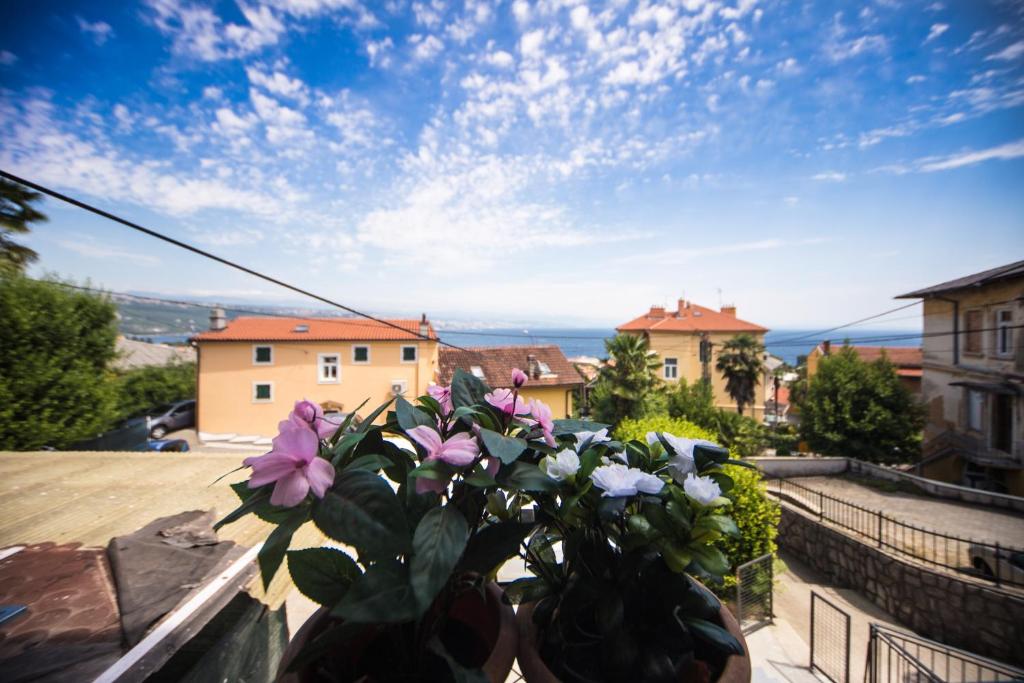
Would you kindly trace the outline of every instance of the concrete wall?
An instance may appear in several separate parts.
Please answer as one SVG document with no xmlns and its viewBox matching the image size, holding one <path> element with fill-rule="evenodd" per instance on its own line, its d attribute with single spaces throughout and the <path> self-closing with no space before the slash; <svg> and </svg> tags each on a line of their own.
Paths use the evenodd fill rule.
<svg viewBox="0 0 1024 683">
<path fill-rule="evenodd" d="M 794 554 L 837 585 L 857 590 L 920 635 L 985 656 L 1017 665 L 1024 665 L 1024 597 L 995 590 L 895 558 L 871 546 L 823 525 L 783 503 L 778 539 L 779 546 Z"/>
<path fill-rule="evenodd" d="M 762 457 L 748 458 L 767 478 L 789 478 L 838 475 L 847 472 L 885 480 L 910 482 L 934 497 L 1024 513 L 1024 497 L 996 493 L 968 487 L 960 486 L 925 478 L 851 458 L 839 457 L 793 457 Z"/>
</svg>

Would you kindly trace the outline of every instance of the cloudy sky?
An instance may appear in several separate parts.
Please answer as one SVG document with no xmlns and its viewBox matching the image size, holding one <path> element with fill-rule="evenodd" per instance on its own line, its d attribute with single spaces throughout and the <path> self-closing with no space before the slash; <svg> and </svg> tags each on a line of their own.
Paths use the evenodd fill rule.
<svg viewBox="0 0 1024 683">
<path fill-rule="evenodd" d="M 315 0 L 149 0 L 138 3 L 6 2 L 0 8 L 0 166 L 299 285 L 375 312 L 581 324 L 615 324 L 682 295 L 710 306 L 735 302 L 742 317 L 776 328 L 836 324 L 894 307 L 896 294 L 1024 257 L 1024 4 L 1006 0 L 827 2 L 765 0 L 575 1 Z M 228 301 L 294 301 L 294 296 L 77 211 L 48 201 L 50 220 L 29 238 L 43 257 L 35 272 L 52 271 L 119 290 L 219 296 Z M 890 327 L 914 326 L 906 311 Z"/>
</svg>

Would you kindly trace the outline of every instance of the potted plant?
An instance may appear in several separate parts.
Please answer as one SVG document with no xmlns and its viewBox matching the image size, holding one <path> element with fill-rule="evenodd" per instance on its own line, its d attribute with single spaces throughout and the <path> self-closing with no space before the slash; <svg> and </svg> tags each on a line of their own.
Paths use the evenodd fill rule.
<svg viewBox="0 0 1024 683">
<path fill-rule="evenodd" d="M 518 633 L 509 601 L 493 581 L 499 566 L 518 552 L 534 525 L 520 521 L 519 511 L 526 492 L 548 484 L 549 478 L 529 462 L 554 451 L 550 410 L 540 401 L 525 402 L 518 391 L 528 377 L 518 370 L 513 373 L 511 388 L 492 390 L 467 372 L 457 372 L 450 387 L 433 386 L 413 404 L 400 397 L 376 409 L 358 425 L 328 423 L 318 405 L 302 400 L 281 424 L 270 453 L 243 461 L 253 471 L 250 480 L 233 486 L 243 502 L 218 527 L 252 513 L 276 526 L 257 555 L 263 581 L 268 584 L 285 559 L 296 588 L 322 606 L 291 643 L 279 670 L 282 680 L 385 681 L 504 681 L 514 658 Z M 338 545 L 289 551 L 293 533 L 309 520 Z"/>
<path fill-rule="evenodd" d="M 720 583 L 730 566 L 727 558 L 711 544 L 724 534 L 739 534 L 729 515 L 731 480 L 721 465 L 746 463 L 729 460 L 727 451 L 710 442 L 680 438 L 666 433 L 648 433 L 646 442 L 635 440 L 624 444 L 610 439 L 602 425 L 579 423 L 577 433 L 556 435 L 559 450 L 540 459 L 535 466 L 548 477 L 549 487 L 533 494 L 539 526 L 527 544 L 527 565 L 533 576 L 516 581 L 505 590 L 521 603 L 517 618 L 520 624 L 519 663 L 527 681 L 749 681 L 750 664 L 736 620 L 700 581 Z"/>
</svg>

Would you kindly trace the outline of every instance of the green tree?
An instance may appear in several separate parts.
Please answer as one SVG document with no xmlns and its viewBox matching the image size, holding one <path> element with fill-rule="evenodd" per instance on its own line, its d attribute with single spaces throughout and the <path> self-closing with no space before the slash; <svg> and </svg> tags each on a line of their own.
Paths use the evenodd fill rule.
<svg viewBox="0 0 1024 683">
<path fill-rule="evenodd" d="M 737 412 L 742 416 L 745 405 L 755 403 L 755 393 L 759 380 L 763 373 L 764 347 L 751 335 L 743 333 L 724 343 L 716 361 L 716 367 L 726 379 L 726 391 L 737 404 Z"/>
<path fill-rule="evenodd" d="M 196 390 L 196 369 L 194 363 L 173 362 L 163 366 L 152 366 L 133 369 L 119 373 L 116 379 L 118 406 L 118 419 L 133 417 L 150 408 L 180 400 L 195 398 Z"/>
<path fill-rule="evenodd" d="M 668 412 L 670 417 L 684 419 L 706 429 L 712 429 L 718 410 L 714 405 L 713 391 L 710 383 L 701 379 L 689 384 L 685 378 L 681 378 L 674 389 L 670 390 L 668 394 Z"/>
<path fill-rule="evenodd" d="M 47 445 L 59 448 L 96 435 L 112 425 L 116 398 L 107 367 L 115 355 L 116 329 L 116 306 L 107 299 L 69 290 L 56 282 L 38 281 L 15 275 L 2 275 L 0 279 L 0 365 L 0 450 L 33 450 Z"/>
<path fill-rule="evenodd" d="M 863 362 L 851 347 L 845 346 L 821 360 L 816 373 L 810 382 L 801 407 L 801 435 L 813 450 L 826 454 L 849 456 L 873 462 L 909 462 L 919 455 L 924 416 L 924 408 L 899 381 L 895 368 L 885 355 L 871 363 Z"/>
<path fill-rule="evenodd" d="M 649 350 L 647 340 L 639 336 L 618 333 L 615 337 L 604 340 L 608 359 L 601 369 L 599 377 L 591 394 L 594 418 L 599 421 L 614 424 L 627 417 L 641 417 L 645 412 L 649 404 L 659 398 L 655 390 L 660 383 L 653 373 L 661 365 L 656 353 Z"/>
<path fill-rule="evenodd" d="M 29 223 L 46 221 L 47 217 L 32 206 L 41 199 L 42 195 L 5 179 L 0 179 L 0 274 L 11 274 L 23 272 L 26 266 L 39 257 L 35 251 L 14 241 L 12 235 L 29 233 Z"/>
</svg>

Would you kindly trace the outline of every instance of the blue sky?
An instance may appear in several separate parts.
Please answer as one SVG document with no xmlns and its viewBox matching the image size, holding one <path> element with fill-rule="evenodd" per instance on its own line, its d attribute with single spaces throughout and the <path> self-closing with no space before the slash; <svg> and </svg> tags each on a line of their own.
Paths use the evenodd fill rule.
<svg viewBox="0 0 1024 683">
<path fill-rule="evenodd" d="M 575 325 L 619 323 L 682 295 L 707 305 L 735 302 L 742 317 L 776 328 L 837 324 L 894 307 L 896 294 L 1024 257 L 1024 4 L 1017 2 L 793 2 L 741 0 L 488 2 L 316 0 L 150 0 L 139 3 L 4 3 L 0 10 L 0 166 L 346 303 L 383 313 Z M 51 201 L 50 220 L 29 238 L 43 257 L 34 272 L 50 271 L 120 289 L 278 303 L 294 296 Z M 904 311 L 888 327 L 915 326 Z"/>
</svg>

